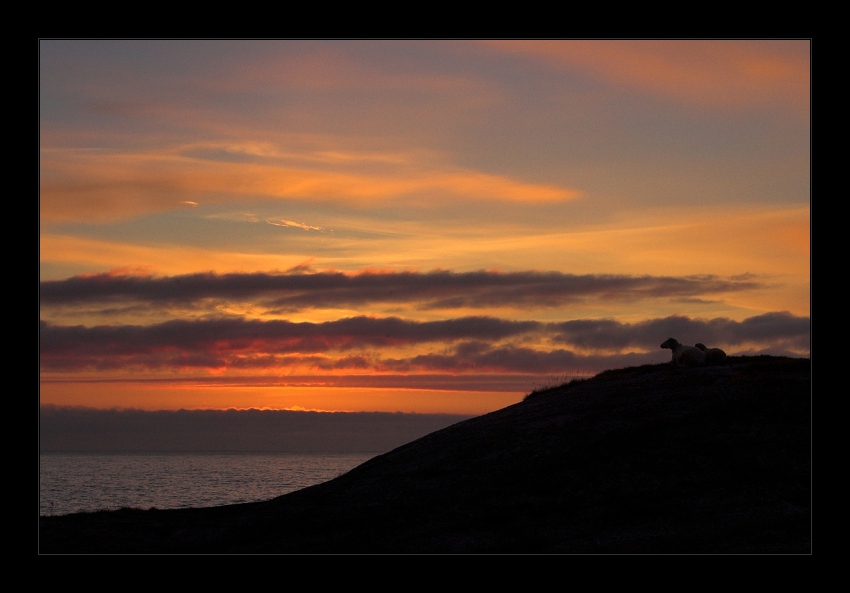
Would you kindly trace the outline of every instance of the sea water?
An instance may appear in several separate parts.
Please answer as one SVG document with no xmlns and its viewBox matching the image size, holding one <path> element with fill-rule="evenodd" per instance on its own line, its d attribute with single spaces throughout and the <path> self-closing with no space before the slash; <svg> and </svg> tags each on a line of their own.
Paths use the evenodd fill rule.
<svg viewBox="0 0 850 593">
<path fill-rule="evenodd" d="M 44 453 L 39 456 L 39 515 L 58 515 L 84 511 L 113 510 L 125 507 L 147 509 L 154 507 L 160 509 L 203 507 L 268 500 L 287 493 L 333 479 L 374 457 L 377 453 L 345 454 L 224 454 L 220 453 L 168 454 L 100 454 Z"/>
</svg>

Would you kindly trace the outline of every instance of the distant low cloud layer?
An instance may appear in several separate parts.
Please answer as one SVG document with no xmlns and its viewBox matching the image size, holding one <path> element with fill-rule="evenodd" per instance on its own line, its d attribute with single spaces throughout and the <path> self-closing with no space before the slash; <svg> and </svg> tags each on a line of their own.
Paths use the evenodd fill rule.
<svg viewBox="0 0 850 593">
<path fill-rule="evenodd" d="M 267 410 L 212 410 L 146 411 L 127 409 L 100 410 L 71 407 L 42 406 L 40 410 L 40 451 L 111 452 L 244 452 L 289 453 L 322 452 L 330 453 L 361 452 L 383 453 L 425 435 L 466 419 L 469 415 L 377 413 L 324 413 L 305 411 Z"/>
<path fill-rule="evenodd" d="M 457 272 L 439 270 L 428 272 L 382 272 L 364 271 L 352 274 L 333 272 L 275 274 L 271 273 L 226 274 L 204 273 L 165 277 L 107 274 L 76 276 L 68 279 L 42 282 L 40 294 L 42 306 L 128 302 L 187 306 L 204 300 L 259 301 L 264 307 L 282 312 L 313 308 L 356 307 L 374 303 L 410 303 L 421 309 L 514 306 L 553 307 L 586 298 L 626 301 L 657 297 L 682 298 L 756 289 L 763 285 L 751 276 L 724 278 L 713 275 L 674 277 L 663 276 L 581 275 L 538 271 L 504 272 L 491 271 Z"/>
</svg>

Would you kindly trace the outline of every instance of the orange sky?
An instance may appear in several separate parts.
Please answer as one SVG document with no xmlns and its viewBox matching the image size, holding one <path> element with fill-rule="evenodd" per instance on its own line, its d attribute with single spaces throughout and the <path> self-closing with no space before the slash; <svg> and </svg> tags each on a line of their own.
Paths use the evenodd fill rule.
<svg viewBox="0 0 850 593">
<path fill-rule="evenodd" d="M 423 412 L 480 413 L 501 408 L 554 378 L 670 359 L 658 345 L 668 337 L 724 348 L 730 354 L 810 355 L 810 42 L 806 40 L 688 41 L 68 41 L 40 41 L 40 151 L 41 403 L 155 409 L 243 407 Z"/>
</svg>

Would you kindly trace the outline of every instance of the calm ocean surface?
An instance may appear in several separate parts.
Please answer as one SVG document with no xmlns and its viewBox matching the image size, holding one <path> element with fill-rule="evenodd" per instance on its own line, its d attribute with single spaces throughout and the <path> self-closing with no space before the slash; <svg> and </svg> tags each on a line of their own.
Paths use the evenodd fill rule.
<svg viewBox="0 0 850 593">
<path fill-rule="evenodd" d="M 376 454 L 145 454 L 82 454 L 49 453 L 40 455 L 39 485 L 40 495 L 40 515 L 52 515 L 128 507 L 147 509 L 153 507 L 160 509 L 215 506 L 227 504 L 268 500 L 286 493 L 330 480 L 365 462 Z"/>
</svg>

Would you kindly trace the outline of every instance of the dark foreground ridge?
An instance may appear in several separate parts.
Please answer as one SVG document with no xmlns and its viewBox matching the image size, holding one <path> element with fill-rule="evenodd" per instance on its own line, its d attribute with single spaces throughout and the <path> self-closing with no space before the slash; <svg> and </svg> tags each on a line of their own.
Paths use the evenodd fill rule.
<svg viewBox="0 0 850 593">
<path fill-rule="evenodd" d="M 773 553 L 810 554 L 811 525 L 811 359 L 730 356 L 724 365 L 684 369 L 665 364 L 619 369 L 529 395 L 523 402 L 445 428 L 375 458 L 334 480 L 264 502 L 197 509 L 108 511 L 39 518 L 39 553 Z"/>
</svg>

